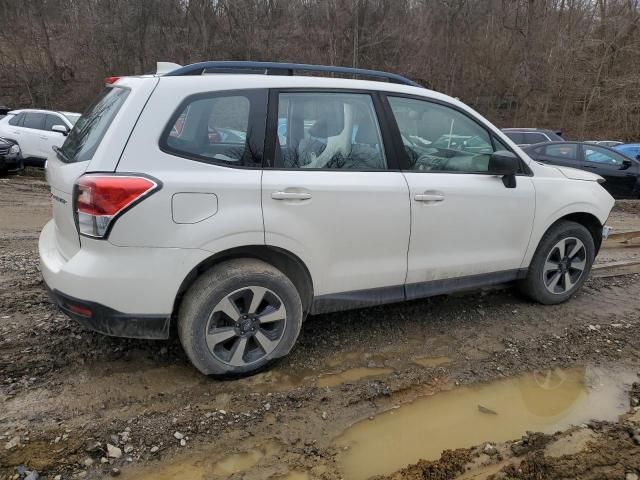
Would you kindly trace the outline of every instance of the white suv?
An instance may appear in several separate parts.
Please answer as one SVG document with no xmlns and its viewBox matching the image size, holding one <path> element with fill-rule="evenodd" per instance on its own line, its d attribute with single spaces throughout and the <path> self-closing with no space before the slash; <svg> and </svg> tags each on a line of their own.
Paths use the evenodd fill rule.
<svg viewBox="0 0 640 480">
<path fill-rule="evenodd" d="M 52 153 L 52 148 L 61 146 L 75 123 L 81 115 L 77 113 L 30 109 L 16 110 L 8 112 L 7 116 L 0 119 L 0 136 L 14 141 L 19 144 L 26 165 L 43 166 L 46 160 Z"/>
<path fill-rule="evenodd" d="M 397 302 L 515 280 L 530 297 L 546 305 L 565 301 L 583 285 L 608 227 L 603 227 L 614 202 L 593 173 L 535 163 L 503 133 L 459 100 L 419 87 L 403 77 L 387 73 L 318 66 L 232 62 L 208 62 L 184 67 L 165 75 L 113 78 L 48 162 L 47 177 L 52 193 L 54 218 L 43 229 L 39 244 L 43 277 L 59 307 L 86 326 L 104 334 L 149 339 L 165 339 L 175 323 L 184 349 L 197 369 L 208 375 L 244 375 L 258 370 L 292 350 L 305 315 Z M 361 74 L 391 82 L 281 75 L 296 70 Z"/>
</svg>

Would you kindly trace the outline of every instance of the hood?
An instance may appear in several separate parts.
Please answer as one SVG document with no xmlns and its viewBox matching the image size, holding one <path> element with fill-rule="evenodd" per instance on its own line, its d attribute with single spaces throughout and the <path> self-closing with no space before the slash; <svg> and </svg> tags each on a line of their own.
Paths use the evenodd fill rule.
<svg viewBox="0 0 640 480">
<path fill-rule="evenodd" d="M 600 183 L 604 182 L 604 179 L 600 176 L 596 174 L 582 170 L 569 167 L 564 167 L 552 165 L 554 166 L 551 166 L 561 172 L 566 178 L 574 180 L 591 181 L 596 181 Z"/>
<path fill-rule="evenodd" d="M 8 147 L 14 144 L 14 143 L 16 143 L 11 141 L 0 137 L 0 146 L 4 147 Z"/>
</svg>

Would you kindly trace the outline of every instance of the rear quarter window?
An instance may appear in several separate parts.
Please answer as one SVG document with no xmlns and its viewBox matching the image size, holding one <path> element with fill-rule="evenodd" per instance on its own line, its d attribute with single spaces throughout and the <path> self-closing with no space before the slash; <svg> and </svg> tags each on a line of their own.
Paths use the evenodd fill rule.
<svg viewBox="0 0 640 480">
<path fill-rule="evenodd" d="M 76 123 L 59 151 L 61 160 L 69 163 L 87 161 L 91 159 L 130 92 L 127 88 L 117 87 L 106 87 L 98 96 Z"/>
<path fill-rule="evenodd" d="M 167 153 L 201 162 L 241 167 L 261 167 L 266 119 L 266 91 L 250 91 L 198 94 L 185 99 L 171 118 L 161 137 L 160 148 Z"/>
</svg>

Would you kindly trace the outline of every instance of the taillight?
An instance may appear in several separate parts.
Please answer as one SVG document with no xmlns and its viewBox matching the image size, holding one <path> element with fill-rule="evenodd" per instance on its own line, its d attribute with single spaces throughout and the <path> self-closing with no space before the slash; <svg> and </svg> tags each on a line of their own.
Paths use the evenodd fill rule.
<svg viewBox="0 0 640 480">
<path fill-rule="evenodd" d="M 131 175 L 87 175 L 79 178 L 75 184 L 74 195 L 74 210 L 78 231 L 82 235 L 98 238 L 105 238 L 116 218 L 134 205 L 159 188 L 159 182 L 146 177 Z"/>
<path fill-rule="evenodd" d="M 117 76 L 108 76 L 110 77 L 105 77 L 104 81 L 105 85 L 109 85 L 113 84 L 118 81 L 121 77 Z"/>
</svg>

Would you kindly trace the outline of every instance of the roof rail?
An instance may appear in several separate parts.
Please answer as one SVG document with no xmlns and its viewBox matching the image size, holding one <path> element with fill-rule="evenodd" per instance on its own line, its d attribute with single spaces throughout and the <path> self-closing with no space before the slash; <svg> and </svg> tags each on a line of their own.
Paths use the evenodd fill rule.
<svg viewBox="0 0 640 480">
<path fill-rule="evenodd" d="M 238 61 L 208 61 L 188 65 L 165 74 L 167 76 L 201 75 L 207 73 L 257 74 L 293 76 L 295 71 L 323 73 L 336 73 L 348 75 L 355 75 L 385 79 L 390 82 L 422 88 L 422 86 L 400 75 L 381 71 L 346 67 L 289 63 Z"/>
</svg>

